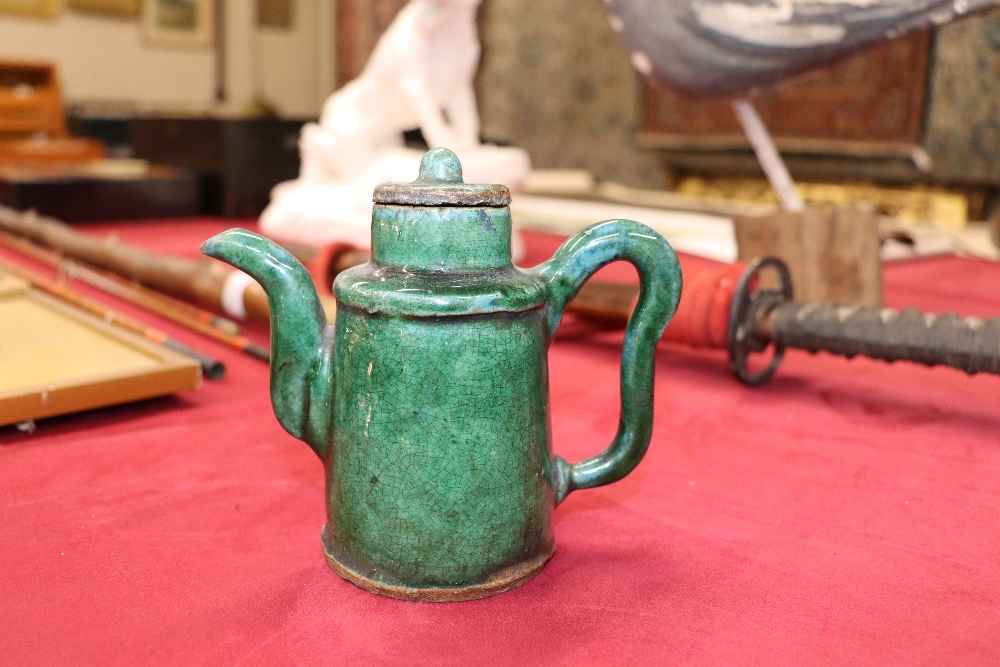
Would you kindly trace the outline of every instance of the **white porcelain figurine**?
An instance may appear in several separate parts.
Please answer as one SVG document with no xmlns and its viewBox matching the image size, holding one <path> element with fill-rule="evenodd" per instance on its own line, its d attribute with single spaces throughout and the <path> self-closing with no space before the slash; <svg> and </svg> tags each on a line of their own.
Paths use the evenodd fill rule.
<svg viewBox="0 0 1000 667">
<path fill-rule="evenodd" d="M 520 149 L 480 144 L 479 120 L 473 83 L 480 52 L 475 16 L 481 0 L 411 0 L 386 30 L 361 74 L 326 100 L 319 122 L 304 125 L 300 139 L 301 167 L 299 179 L 277 185 L 271 193 L 271 202 L 261 216 L 262 232 L 279 240 L 310 245 L 343 242 L 366 248 L 369 244 L 373 189 L 381 182 L 410 182 L 416 176 L 423 151 L 403 147 L 402 132 L 419 128 L 430 147 L 446 146 L 460 156 L 466 182 L 501 183 L 516 191 L 523 183 L 531 168 L 527 153 Z"/>
</svg>

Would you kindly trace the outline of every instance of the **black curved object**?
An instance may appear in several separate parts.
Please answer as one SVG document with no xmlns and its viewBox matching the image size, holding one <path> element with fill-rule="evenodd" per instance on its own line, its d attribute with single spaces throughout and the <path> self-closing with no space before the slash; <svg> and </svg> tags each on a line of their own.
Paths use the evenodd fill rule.
<svg viewBox="0 0 1000 667">
<path fill-rule="evenodd" d="M 730 307 L 727 331 L 727 345 L 730 371 L 744 384 L 754 386 L 764 383 L 772 377 L 783 357 L 785 344 L 775 341 L 773 356 L 766 368 L 756 372 L 751 372 L 748 365 L 750 352 L 763 352 L 772 341 L 756 334 L 756 325 L 760 318 L 782 304 L 792 302 L 793 291 L 790 273 L 785 263 L 776 257 L 766 256 L 757 258 L 750 262 L 738 281 Z M 756 280 L 760 271 L 771 267 L 776 271 L 779 281 L 777 289 L 756 289 Z"/>
</svg>

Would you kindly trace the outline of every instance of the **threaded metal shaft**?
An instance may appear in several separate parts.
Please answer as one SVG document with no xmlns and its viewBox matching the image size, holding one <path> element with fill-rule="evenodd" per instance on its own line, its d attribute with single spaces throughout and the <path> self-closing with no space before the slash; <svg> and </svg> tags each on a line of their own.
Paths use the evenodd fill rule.
<svg viewBox="0 0 1000 667">
<path fill-rule="evenodd" d="M 869 307 L 847 307 L 834 304 L 810 304 L 787 302 L 770 311 L 756 323 L 755 334 L 781 345 L 815 352 L 821 350 L 850 358 L 857 355 L 888 361 L 906 360 L 931 366 L 945 365 L 973 374 L 980 372 L 1000 374 L 1000 318 L 980 319 L 971 317 L 963 318 L 954 313 L 938 315 L 926 314 L 914 308 L 899 311 Z"/>
</svg>

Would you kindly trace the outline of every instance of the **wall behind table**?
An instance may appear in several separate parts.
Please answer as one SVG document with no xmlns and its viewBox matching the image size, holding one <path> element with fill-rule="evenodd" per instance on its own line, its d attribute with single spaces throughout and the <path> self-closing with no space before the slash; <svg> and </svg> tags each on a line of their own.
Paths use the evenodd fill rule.
<svg viewBox="0 0 1000 667">
<path fill-rule="evenodd" d="M 65 9 L 53 20 L 0 15 L 0 58 L 55 62 L 59 67 L 64 100 L 67 104 L 108 103 L 132 105 L 141 110 L 200 112 L 215 106 L 215 56 L 211 46 L 196 49 L 174 48 L 147 43 L 142 38 L 138 21 Z M 222 110 L 238 113 L 247 107 L 257 91 L 284 116 L 316 116 L 333 85 L 332 12 L 330 0 L 297 0 L 291 29 L 255 28 L 255 3 L 244 0 L 226 0 L 227 101 Z"/>
<path fill-rule="evenodd" d="M 479 102 L 484 137 L 516 145 L 528 150 L 536 168 L 588 168 L 599 178 L 650 188 L 664 187 L 664 172 L 654 151 L 636 148 L 635 131 L 638 123 L 640 83 L 616 34 L 611 30 L 600 0 L 484 0 L 480 13 L 480 34 L 483 50 L 479 79 Z"/>
<path fill-rule="evenodd" d="M 649 187 L 663 187 L 664 167 L 700 172 L 759 173 L 759 166 L 750 151 L 661 151 L 636 147 L 634 132 L 640 121 L 641 85 L 618 39 L 610 27 L 599 0 L 484 0 L 480 15 L 483 55 L 479 83 L 483 134 L 492 139 L 519 145 L 530 152 L 537 167 L 588 167 L 599 177 Z M 1000 186 L 1000 9 L 936 28 L 920 142 L 933 159 L 934 169 L 929 175 L 918 171 L 908 160 L 868 160 L 832 155 L 784 155 L 795 177 L 832 180 L 865 178 L 882 182 L 911 182 L 927 180 L 943 184 Z"/>
<path fill-rule="evenodd" d="M 925 146 L 934 160 L 934 177 L 939 181 L 965 183 L 988 183 L 1000 188 L 1000 9 L 949 24 L 937 29 L 930 81 L 930 96 L 926 118 Z"/>
</svg>

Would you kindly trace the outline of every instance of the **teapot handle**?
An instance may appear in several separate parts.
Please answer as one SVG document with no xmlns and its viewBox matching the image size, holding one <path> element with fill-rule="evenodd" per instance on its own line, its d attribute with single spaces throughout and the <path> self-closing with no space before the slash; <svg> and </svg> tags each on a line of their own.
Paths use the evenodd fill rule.
<svg viewBox="0 0 1000 667">
<path fill-rule="evenodd" d="M 639 274 L 641 286 L 637 304 L 628 322 L 624 338 L 620 382 L 621 409 L 618 432 L 610 445 L 601 453 L 573 464 L 555 455 L 553 484 L 556 504 L 560 503 L 572 490 L 601 486 L 621 479 L 635 468 L 647 450 L 652 432 L 654 361 L 655 348 L 679 301 L 682 281 L 679 262 L 672 248 L 660 234 L 646 226 L 630 220 L 610 220 L 592 225 L 566 240 L 551 259 L 532 269 L 547 280 L 548 296 L 546 307 L 547 336 L 550 343 L 567 304 L 587 279 L 600 268 L 614 260 L 625 260 L 634 265 Z"/>
</svg>

